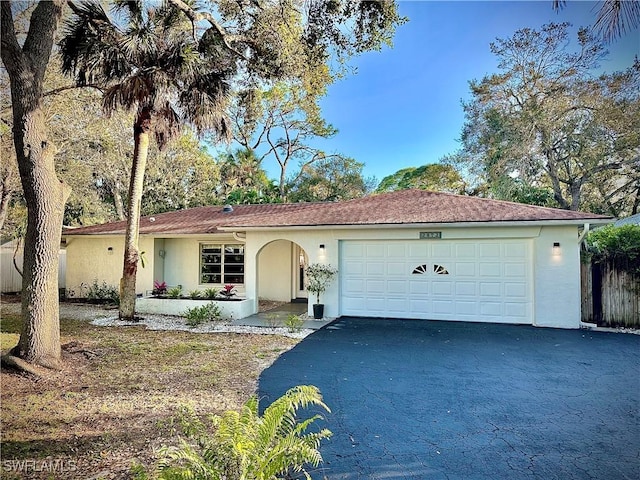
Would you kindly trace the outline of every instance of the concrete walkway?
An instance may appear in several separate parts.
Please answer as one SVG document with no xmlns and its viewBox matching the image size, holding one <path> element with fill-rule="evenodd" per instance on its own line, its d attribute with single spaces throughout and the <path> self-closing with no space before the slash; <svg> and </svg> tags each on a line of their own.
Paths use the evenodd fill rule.
<svg viewBox="0 0 640 480">
<path fill-rule="evenodd" d="M 260 406 L 264 407 L 295 385 L 310 384 L 319 387 L 332 413 L 320 412 L 326 420 L 316 423 L 333 431 L 333 437 L 320 446 L 325 463 L 311 473 L 313 480 L 399 479 L 470 480 L 523 479 L 555 480 L 640 479 L 640 336 L 634 335 L 494 324 L 351 318 L 344 318 L 310 335 L 263 372 L 259 381 Z M 303 411 L 301 419 L 315 412 Z"/>
<path fill-rule="evenodd" d="M 271 310 L 258 313 L 242 319 L 232 320 L 231 324 L 238 326 L 269 327 L 274 326 L 274 322 L 278 322 L 276 326 L 282 326 L 289 315 L 302 315 L 307 313 L 307 303 L 301 302 L 293 302 L 281 305 Z M 317 330 L 329 324 L 334 319 L 325 319 L 319 320 L 309 319 L 304 322 L 302 328 L 307 329 Z"/>
</svg>

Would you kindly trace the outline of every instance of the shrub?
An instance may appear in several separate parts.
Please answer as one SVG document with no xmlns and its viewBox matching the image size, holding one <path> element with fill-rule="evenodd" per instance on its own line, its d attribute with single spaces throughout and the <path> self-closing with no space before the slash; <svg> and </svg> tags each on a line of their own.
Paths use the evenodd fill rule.
<svg viewBox="0 0 640 480">
<path fill-rule="evenodd" d="M 625 225 L 617 227 L 609 225 L 593 231 L 589 233 L 586 240 L 585 257 L 592 260 L 595 263 L 610 263 L 622 270 L 638 274 L 640 274 L 640 225 Z"/>
<path fill-rule="evenodd" d="M 304 321 L 301 317 L 294 314 L 289 314 L 283 324 L 288 328 L 289 333 L 296 333 L 301 331 L 303 324 L 304 326 Z"/>
<path fill-rule="evenodd" d="M 208 429 L 190 407 L 182 407 L 180 421 L 183 431 L 190 442 L 183 440 L 180 446 L 161 449 L 160 479 L 243 479 L 247 480 L 289 478 L 290 473 L 303 473 L 307 480 L 311 478 L 305 468 L 307 464 L 317 467 L 322 460 L 318 447 L 321 441 L 332 436 L 328 429 L 307 433 L 309 427 L 322 416 L 316 415 L 302 421 L 297 420 L 297 411 L 310 405 L 320 407 L 330 413 L 329 409 L 322 401 L 322 397 L 316 386 L 298 386 L 291 389 L 265 409 L 262 417 L 258 413 L 258 397 L 252 396 L 240 412 L 228 411 L 221 416 L 214 416 Z"/>
<path fill-rule="evenodd" d="M 189 295 L 191 299 L 197 299 L 202 298 L 202 292 L 201 292 L 198 290 L 193 290 L 189 292 Z"/>
<path fill-rule="evenodd" d="M 196 327 L 206 322 L 221 320 L 221 308 L 216 304 L 212 302 L 211 303 L 201 306 L 194 307 L 186 310 L 185 314 L 187 326 Z"/>
<path fill-rule="evenodd" d="M 166 294 L 171 298 L 179 298 L 181 295 L 182 291 L 182 287 L 183 286 L 179 285 L 169 289 Z"/>
<path fill-rule="evenodd" d="M 92 284 L 86 287 L 87 289 L 86 298 L 97 302 L 118 305 L 119 303 L 119 292 L 118 288 L 112 285 L 108 285 L 104 280 L 100 285 L 97 280 L 93 280 Z"/>
<path fill-rule="evenodd" d="M 266 322 L 269 327 L 274 328 L 278 326 L 281 322 L 280 321 L 280 315 L 273 313 L 272 314 L 268 314 L 266 317 Z"/>
<path fill-rule="evenodd" d="M 215 288 L 208 288 L 204 290 L 204 297 L 210 300 L 214 300 L 217 296 L 219 291 Z"/>
</svg>

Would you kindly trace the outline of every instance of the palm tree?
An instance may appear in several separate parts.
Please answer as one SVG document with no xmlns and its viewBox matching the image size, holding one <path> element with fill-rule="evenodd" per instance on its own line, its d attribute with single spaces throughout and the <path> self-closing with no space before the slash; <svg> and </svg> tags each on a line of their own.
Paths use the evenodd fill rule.
<svg viewBox="0 0 640 480">
<path fill-rule="evenodd" d="M 104 85 L 103 108 L 107 115 L 121 108 L 134 112 L 134 150 L 128 197 L 127 222 L 123 271 L 120 287 L 120 318 L 135 319 L 136 277 L 140 254 L 138 246 L 140 209 L 149 144 L 153 134 L 160 149 L 179 132 L 179 127 L 184 124 L 193 125 L 199 133 L 210 131 L 218 138 L 229 138 L 228 121 L 225 114 L 229 89 L 227 80 L 233 72 L 234 64 L 228 57 L 224 59 L 225 51 L 200 48 L 191 28 L 192 24 L 182 11 L 170 4 L 145 8 L 142 1 L 118 0 L 114 2 L 115 20 L 110 18 L 99 3 L 69 4 L 75 14 L 67 23 L 60 45 L 65 73 L 74 75 L 79 86 L 88 83 Z"/>
<path fill-rule="evenodd" d="M 602 39 L 608 43 L 622 36 L 627 30 L 632 30 L 640 25 L 640 2 L 637 0 L 604 0 L 598 12 L 594 27 Z M 567 4 L 566 0 L 553 0 L 553 7 L 556 11 L 561 9 Z"/>
</svg>

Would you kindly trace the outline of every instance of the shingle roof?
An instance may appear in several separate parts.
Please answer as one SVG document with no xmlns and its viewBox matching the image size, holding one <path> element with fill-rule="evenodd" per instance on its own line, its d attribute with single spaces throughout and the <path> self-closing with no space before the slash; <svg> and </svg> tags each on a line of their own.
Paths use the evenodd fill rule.
<svg viewBox="0 0 640 480">
<path fill-rule="evenodd" d="M 504 201 L 418 190 L 404 190 L 337 202 L 253 205 L 235 205 L 232 212 L 226 213 L 221 206 L 199 207 L 180 211 L 158 214 L 141 218 L 140 234 L 194 234 L 219 232 L 221 228 L 286 227 L 305 226 L 392 225 L 456 223 L 525 222 L 566 221 L 570 223 L 593 220 L 606 222 L 610 217 L 594 214 L 527 205 Z M 127 222 L 122 221 L 107 224 L 64 230 L 66 235 L 112 234 L 123 234 Z"/>
<path fill-rule="evenodd" d="M 640 225 L 640 214 L 636 214 L 631 216 L 617 220 L 614 224 L 615 226 L 634 225 Z"/>
</svg>

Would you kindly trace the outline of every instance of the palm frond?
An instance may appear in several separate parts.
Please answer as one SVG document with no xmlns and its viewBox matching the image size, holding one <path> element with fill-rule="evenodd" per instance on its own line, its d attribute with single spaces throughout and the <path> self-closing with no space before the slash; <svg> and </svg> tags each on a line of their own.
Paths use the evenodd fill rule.
<svg viewBox="0 0 640 480">
<path fill-rule="evenodd" d="M 632 30 L 640 25 L 640 2 L 633 0 L 605 0 L 600 9 L 594 27 L 596 31 L 605 42 L 610 42 L 616 38 L 620 37 L 628 30 Z"/>
<path fill-rule="evenodd" d="M 306 433 L 309 427 L 322 416 L 316 415 L 297 423 L 296 412 L 301 408 L 313 405 L 328 411 L 316 386 L 299 386 L 290 390 L 270 405 L 261 417 L 258 412 L 258 399 L 254 396 L 244 405 L 240 412 L 229 411 L 216 418 L 216 432 L 201 442 L 201 451 L 196 451 L 192 445 L 184 442 L 177 448 L 163 450 L 164 459 L 160 464 L 160 478 L 168 479 L 173 478 L 207 479 L 212 478 L 275 479 L 292 472 L 302 473 L 310 479 L 304 465 L 318 466 L 323 458 L 318 450 L 321 440 L 331 437 L 331 432 L 325 428 L 316 432 Z"/>
</svg>

